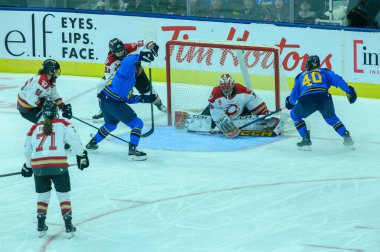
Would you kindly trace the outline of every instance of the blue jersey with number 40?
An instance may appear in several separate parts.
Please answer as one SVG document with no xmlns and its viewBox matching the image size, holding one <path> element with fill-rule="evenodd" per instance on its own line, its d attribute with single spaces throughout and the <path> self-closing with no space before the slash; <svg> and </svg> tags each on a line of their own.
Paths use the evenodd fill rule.
<svg viewBox="0 0 380 252">
<path fill-rule="evenodd" d="M 295 83 L 292 91 L 290 95 L 290 103 L 295 104 L 297 100 L 301 97 L 311 94 L 319 93 L 323 92 L 328 93 L 328 89 L 332 86 L 342 89 L 345 93 L 349 92 L 349 88 L 346 82 L 340 75 L 336 74 L 331 70 L 324 68 L 319 68 L 308 71 L 305 71 L 299 74 L 295 79 Z"/>
</svg>

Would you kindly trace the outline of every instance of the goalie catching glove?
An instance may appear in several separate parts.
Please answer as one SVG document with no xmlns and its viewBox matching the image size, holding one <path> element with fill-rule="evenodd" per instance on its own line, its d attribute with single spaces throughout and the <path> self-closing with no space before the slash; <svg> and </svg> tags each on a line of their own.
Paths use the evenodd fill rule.
<svg viewBox="0 0 380 252">
<path fill-rule="evenodd" d="M 236 127 L 230 118 L 226 115 L 225 115 L 216 121 L 215 122 L 217 126 L 227 137 L 231 139 L 239 135 L 241 131 Z"/>
<path fill-rule="evenodd" d="M 88 157 L 87 152 L 85 149 L 82 155 L 78 155 L 76 156 L 77 160 L 77 163 L 78 169 L 82 170 L 88 167 L 89 167 L 89 161 Z"/>
</svg>

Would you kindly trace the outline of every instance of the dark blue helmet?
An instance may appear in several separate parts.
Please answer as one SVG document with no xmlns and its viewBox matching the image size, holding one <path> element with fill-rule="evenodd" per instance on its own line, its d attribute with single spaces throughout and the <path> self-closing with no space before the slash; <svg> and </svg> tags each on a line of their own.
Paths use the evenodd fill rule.
<svg viewBox="0 0 380 252">
<path fill-rule="evenodd" d="M 42 65 L 43 65 L 43 67 L 41 73 L 48 74 L 52 76 L 54 77 L 52 78 L 57 78 L 60 74 L 60 66 L 58 62 L 56 60 L 52 59 L 48 59 L 44 61 Z"/>
<path fill-rule="evenodd" d="M 318 56 L 316 55 L 310 55 L 308 59 L 307 58 L 306 67 L 307 70 L 311 70 L 314 69 L 319 68 L 320 64 L 320 60 Z"/>
<path fill-rule="evenodd" d="M 54 102 L 50 100 L 46 100 L 43 105 L 42 108 L 43 117 L 51 120 L 55 118 L 58 118 L 58 111 L 57 106 Z"/>
<path fill-rule="evenodd" d="M 109 48 L 110 52 L 114 55 L 119 59 L 122 59 L 125 55 L 126 53 L 125 48 L 123 43 L 120 39 L 116 38 L 115 38 L 109 41 Z"/>
</svg>

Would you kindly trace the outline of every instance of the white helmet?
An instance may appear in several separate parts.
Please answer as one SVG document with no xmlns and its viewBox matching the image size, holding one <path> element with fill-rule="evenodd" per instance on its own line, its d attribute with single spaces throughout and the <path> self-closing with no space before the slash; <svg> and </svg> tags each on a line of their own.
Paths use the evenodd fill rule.
<svg viewBox="0 0 380 252">
<path fill-rule="evenodd" d="M 234 81 L 232 77 L 228 74 L 222 74 L 219 81 L 219 85 L 221 88 L 222 92 L 226 97 L 230 99 L 230 97 L 232 94 L 234 87 Z"/>
</svg>

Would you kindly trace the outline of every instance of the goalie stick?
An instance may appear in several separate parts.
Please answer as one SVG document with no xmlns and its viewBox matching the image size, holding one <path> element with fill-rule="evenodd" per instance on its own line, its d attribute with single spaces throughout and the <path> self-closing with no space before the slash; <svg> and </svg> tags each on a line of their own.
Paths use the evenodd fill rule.
<svg viewBox="0 0 380 252">
<path fill-rule="evenodd" d="M 153 107 L 153 103 L 151 103 L 151 129 L 146 132 L 142 134 L 141 135 L 142 139 L 143 138 L 150 136 L 154 131 L 154 116 Z M 150 89 L 150 95 L 152 95 L 152 89 L 153 91 L 152 82 L 152 77 L 151 68 L 149 65 L 149 73 Z"/>
</svg>

